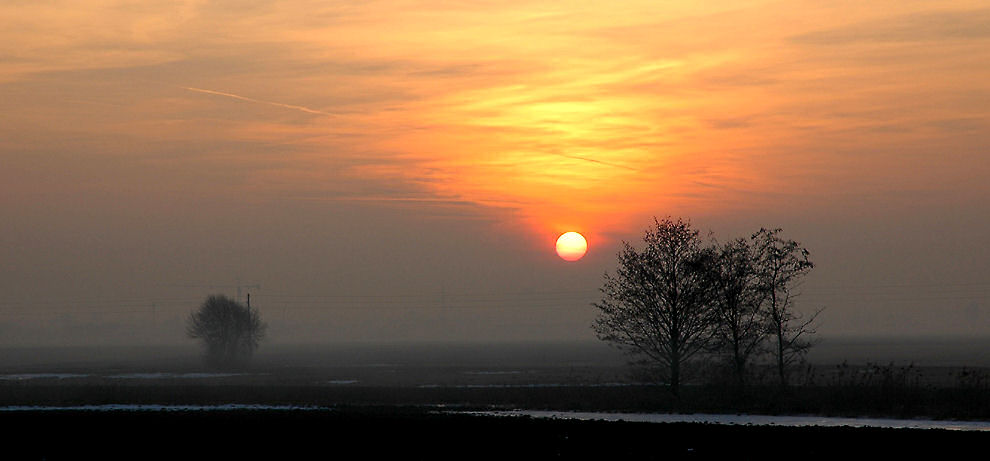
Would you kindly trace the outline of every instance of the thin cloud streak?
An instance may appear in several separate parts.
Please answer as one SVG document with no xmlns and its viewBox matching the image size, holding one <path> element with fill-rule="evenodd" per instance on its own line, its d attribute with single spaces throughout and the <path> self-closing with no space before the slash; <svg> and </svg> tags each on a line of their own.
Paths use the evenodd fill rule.
<svg viewBox="0 0 990 461">
<path fill-rule="evenodd" d="M 583 157 L 563 154 L 552 154 L 562 157 L 572 159 L 585 161 L 608 166 L 616 168 L 626 169 L 632 171 L 641 171 L 635 168 L 624 165 Z"/>
<path fill-rule="evenodd" d="M 182 86 L 181 89 L 207 94 L 222 96 L 254 103 L 265 104 L 304 112 L 313 114 L 337 117 L 340 115 L 302 106 L 282 103 L 257 99 L 243 96 L 231 93 L 199 88 Z"/>
<path fill-rule="evenodd" d="M 438 204 L 460 205 L 467 206 L 485 206 L 503 208 L 510 208 L 529 203 L 525 202 L 511 200 L 459 199 L 454 199 L 438 197 L 406 197 L 370 196 L 353 196 L 351 197 L 297 197 L 301 200 L 316 201 L 349 202 L 405 202 L 409 203 Z"/>
</svg>

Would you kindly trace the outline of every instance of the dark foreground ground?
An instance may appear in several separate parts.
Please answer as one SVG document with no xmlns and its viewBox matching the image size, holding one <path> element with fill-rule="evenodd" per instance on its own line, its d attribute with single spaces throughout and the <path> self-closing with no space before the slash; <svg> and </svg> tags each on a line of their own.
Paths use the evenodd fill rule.
<svg viewBox="0 0 990 461">
<path fill-rule="evenodd" d="M 135 412 L 33 411 L 0 413 L 0 427 L 4 427 L 3 459 L 482 459 L 796 459 L 800 460 L 853 458 L 958 459 L 967 453 L 982 453 L 990 440 L 990 433 L 929 430 L 849 428 L 805 428 L 555 420 L 438 413 L 433 409 L 418 407 L 359 407 L 328 410 L 262 411 Z"/>
<path fill-rule="evenodd" d="M 781 414 L 972 420 L 990 421 L 990 367 L 966 368 L 947 360 L 923 366 L 834 362 L 794 372 L 794 386 L 785 391 L 756 381 L 742 393 L 723 383 L 686 385 L 677 399 L 662 386 L 643 383 L 610 351 L 581 346 L 442 346 L 321 348 L 277 351 L 257 358 L 250 367 L 218 373 L 203 367 L 195 349 L 46 349 L 0 350 L 0 407 L 65 407 L 116 404 L 159 405 L 198 405 L 247 404 L 319 407 L 323 410 L 137 411 L 30 410 L 0 411 L 0 459 L 650 459 L 937 459 L 960 459 L 974 449 L 981 459 L 990 443 L 990 433 L 904 429 L 743 426 L 679 423 L 672 424 L 557 420 L 453 414 L 448 411 L 513 409 L 653 413 Z"/>
</svg>

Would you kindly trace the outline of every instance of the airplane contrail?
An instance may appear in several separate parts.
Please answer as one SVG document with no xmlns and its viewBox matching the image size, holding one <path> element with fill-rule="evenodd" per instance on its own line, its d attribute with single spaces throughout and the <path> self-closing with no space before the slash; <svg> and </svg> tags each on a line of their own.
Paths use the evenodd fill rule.
<svg viewBox="0 0 990 461">
<path fill-rule="evenodd" d="M 265 104 L 290 109 L 297 110 L 308 113 L 321 115 L 334 116 L 338 116 L 338 114 L 331 113 L 303 106 L 282 103 L 270 101 L 261 100 L 224 92 L 206 89 L 191 87 L 180 87 L 186 90 L 207 94 L 222 96 L 254 103 Z"/>
</svg>

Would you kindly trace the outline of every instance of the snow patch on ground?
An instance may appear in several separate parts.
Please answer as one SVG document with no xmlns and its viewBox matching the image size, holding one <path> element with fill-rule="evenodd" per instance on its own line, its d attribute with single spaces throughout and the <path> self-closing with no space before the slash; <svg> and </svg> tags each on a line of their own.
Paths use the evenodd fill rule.
<svg viewBox="0 0 990 461">
<path fill-rule="evenodd" d="M 150 372 L 152 373 L 133 373 L 110 375 L 106 378 L 119 379 L 190 379 L 213 378 L 240 376 L 248 375 L 245 373 L 205 373 L 201 372 L 187 373 Z"/>
<path fill-rule="evenodd" d="M 9 380 L 16 381 L 36 379 L 60 379 L 81 378 L 91 376 L 87 374 L 69 373 L 25 373 L 21 374 L 4 374 L 0 375 L 0 380 Z"/>
<path fill-rule="evenodd" d="M 520 374 L 523 372 L 516 370 L 511 370 L 507 371 L 466 371 L 462 374 L 473 375 L 509 375 Z"/>
<path fill-rule="evenodd" d="M 570 387 L 621 387 L 639 385 L 635 383 L 628 383 L 609 382 L 605 383 L 579 384 L 549 383 L 512 384 L 471 384 L 453 385 L 431 384 L 422 384 L 417 387 L 422 388 L 547 388 Z"/>
<path fill-rule="evenodd" d="M 475 414 L 489 416 L 524 416 L 540 418 L 665 423 L 701 423 L 731 425 L 782 426 L 791 427 L 819 426 L 824 427 L 861 427 L 935 429 L 967 431 L 990 431 L 990 421 L 959 421 L 912 419 L 856 418 L 809 416 L 738 415 L 716 414 L 663 414 L 580 412 L 567 412 L 514 410 L 504 411 L 471 412 Z"/>
</svg>

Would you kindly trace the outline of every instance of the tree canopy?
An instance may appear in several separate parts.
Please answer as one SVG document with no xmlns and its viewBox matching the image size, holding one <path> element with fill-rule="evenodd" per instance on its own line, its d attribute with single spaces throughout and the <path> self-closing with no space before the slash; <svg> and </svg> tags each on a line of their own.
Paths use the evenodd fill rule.
<svg viewBox="0 0 990 461">
<path fill-rule="evenodd" d="M 242 363 L 251 357 L 265 336 L 267 325 L 261 320 L 259 312 L 222 295 L 210 295 L 197 311 L 191 313 L 187 322 L 187 335 L 191 338 L 201 340 L 205 348 L 205 357 L 209 365 L 220 367 L 227 367 Z"/>
<path fill-rule="evenodd" d="M 808 251 L 792 240 L 782 239 L 779 229 L 762 229 L 748 238 L 737 238 L 724 244 L 704 241 L 686 220 L 654 219 L 654 225 L 645 231 L 641 250 L 623 241 L 615 274 L 605 273 L 601 300 L 593 304 L 600 311 L 592 326 L 598 337 L 639 358 L 639 363 L 653 367 L 674 393 L 678 393 L 686 362 L 701 355 L 726 357 L 737 383 L 743 386 L 749 363 L 753 357 L 773 351 L 781 383 L 786 384 L 785 367 L 801 358 L 810 345 L 806 336 L 814 332 L 810 327 L 817 314 L 804 318 L 794 310 L 795 286 L 812 268 Z"/>
<path fill-rule="evenodd" d="M 647 230 L 644 236 L 645 247 L 639 251 L 624 241 L 619 257 L 619 264 L 614 275 L 606 274 L 601 301 L 593 304 L 601 311 L 593 326 L 600 339 L 610 342 L 632 354 L 645 356 L 650 362 L 660 365 L 660 371 L 674 393 L 678 393 L 683 363 L 707 348 L 713 333 L 713 315 L 710 306 L 711 292 L 707 283 L 707 255 L 698 231 L 682 220 L 654 219 L 654 226 Z"/>
</svg>

